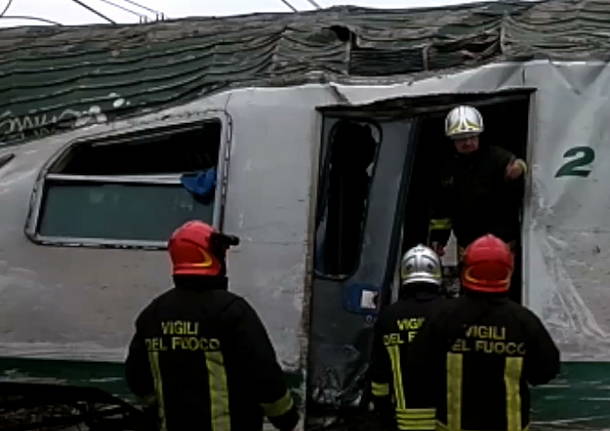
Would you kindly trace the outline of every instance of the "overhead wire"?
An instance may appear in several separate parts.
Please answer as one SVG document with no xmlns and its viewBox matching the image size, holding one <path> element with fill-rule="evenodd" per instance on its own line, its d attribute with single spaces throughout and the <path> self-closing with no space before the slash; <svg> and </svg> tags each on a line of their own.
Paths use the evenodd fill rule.
<svg viewBox="0 0 610 431">
<path fill-rule="evenodd" d="M 95 9 L 86 4 L 79 0 L 71 0 L 74 2 L 89 10 L 90 11 L 104 19 L 113 24 L 116 24 L 116 22 L 99 12 Z"/>
<path fill-rule="evenodd" d="M 161 18 L 162 21 L 166 16 L 163 12 L 152 9 L 146 6 L 140 4 L 132 0 L 122 0 L 133 5 L 139 7 L 155 14 L 157 19 Z"/>
<path fill-rule="evenodd" d="M 306 0 L 311 4 L 316 8 L 319 9 L 321 9 L 320 5 L 314 0 Z"/>
<path fill-rule="evenodd" d="M 290 8 L 293 12 L 299 12 L 293 5 L 288 2 L 288 0 L 281 0 L 284 4 Z"/>
<path fill-rule="evenodd" d="M 126 7 L 120 5 L 110 0 L 99 0 L 105 3 L 109 4 L 139 17 L 141 23 L 142 22 L 147 22 L 149 17 L 148 16 L 134 11 Z"/>
<path fill-rule="evenodd" d="M 0 14 L 0 17 L 3 17 L 5 13 L 6 13 L 13 1 L 14 0 L 8 0 L 8 2 L 4 9 L 3 10 Z"/>
</svg>

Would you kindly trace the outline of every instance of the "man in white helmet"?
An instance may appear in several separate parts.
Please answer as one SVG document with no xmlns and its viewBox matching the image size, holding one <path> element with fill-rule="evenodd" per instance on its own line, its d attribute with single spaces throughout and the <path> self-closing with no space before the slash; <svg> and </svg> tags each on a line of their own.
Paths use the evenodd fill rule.
<svg viewBox="0 0 610 431">
<path fill-rule="evenodd" d="M 462 251 L 475 239 L 487 233 L 494 234 L 509 244 L 513 249 L 519 234 L 519 211 L 523 187 L 522 179 L 527 171 L 526 163 L 504 148 L 480 144 L 479 135 L 484 131 L 483 118 L 475 107 L 462 105 L 454 108 L 447 115 L 445 121 L 445 135 L 451 139 L 455 150 L 451 158 L 442 165 L 440 191 L 435 194 L 430 225 L 430 240 L 433 249 L 442 256 L 444 252 L 444 248 L 452 230 Z"/>
<path fill-rule="evenodd" d="M 421 406 L 418 396 L 420 390 L 411 384 L 413 370 L 407 370 L 406 365 L 411 344 L 415 336 L 426 320 L 431 319 L 439 309 L 443 299 L 440 293 L 442 274 L 440 260 L 437 254 L 428 247 L 419 245 L 407 251 L 401 262 L 401 273 L 402 283 L 398 301 L 384 309 L 380 314 L 376 323 L 370 370 L 372 399 L 378 416 L 387 427 L 400 430 L 435 430 L 435 409 L 430 406 Z"/>
</svg>

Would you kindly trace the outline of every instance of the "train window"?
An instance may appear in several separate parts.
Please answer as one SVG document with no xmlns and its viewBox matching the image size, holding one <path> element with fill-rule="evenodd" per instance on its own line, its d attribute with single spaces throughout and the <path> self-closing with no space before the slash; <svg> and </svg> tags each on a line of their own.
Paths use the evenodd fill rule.
<svg viewBox="0 0 610 431">
<path fill-rule="evenodd" d="M 340 120 L 333 125 L 329 134 L 325 160 L 322 167 L 321 196 L 317 219 L 316 272 L 320 275 L 335 278 L 345 278 L 352 274 L 358 267 L 367 208 L 369 189 L 373 173 L 373 169 L 379 143 L 380 133 L 376 126 L 368 123 L 349 120 Z"/>
<path fill-rule="evenodd" d="M 163 247 L 172 231 L 187 220 L 198 219 L 213 224 L 215 215 L 216 182 L 221 142 L 221 121 L 207 121 L 193 125 L 137 132 L 91 141 L 83 141 L 71 146 L 52 162 L 46 171 L 35 195 L 36 210 L 29 224 L 29 235 L 35 242 L 63 245 L 118 246 L 122 247 L 137 246 Z"/>
</svg>

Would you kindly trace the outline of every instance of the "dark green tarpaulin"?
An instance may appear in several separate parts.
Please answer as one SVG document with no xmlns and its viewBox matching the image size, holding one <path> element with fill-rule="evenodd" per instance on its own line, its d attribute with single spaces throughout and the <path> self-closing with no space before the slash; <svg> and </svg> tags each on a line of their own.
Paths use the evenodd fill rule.
<svg viewBox="0 0 610 431">
<path fill-rule="evenodd" d="M 549 0 L 540 2 L 523 1 L 478 3 L 440 8 L 385 10 L 345 7 L 291 14 L 258 14 L 220 18 L 191 18 L 145 24 L 116 25 L 19 27 L 0 30 L 0 145 L 14 144 L 61 130 L 124 117 L 182 103 L 222 89 L 251 85 L 283 85 L 329 81 L 371 83 L 403 80 L 450 69 L 469 67 L 500 60 L 541 58 L 564 59 L 606 59 L 610 41 L 610 2 L 589 0 Z"/>
</svg>

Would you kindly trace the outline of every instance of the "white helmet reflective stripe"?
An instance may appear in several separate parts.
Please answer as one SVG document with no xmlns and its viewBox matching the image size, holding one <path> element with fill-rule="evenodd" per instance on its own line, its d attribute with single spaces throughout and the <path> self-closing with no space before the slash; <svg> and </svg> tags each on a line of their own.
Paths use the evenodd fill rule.
<svg viewBox="0 0 610 431">
<path fill-rule="evenodd" d="M 441 264 L 438 255 L 430 248 L 423 245 L 419 244 L 406 252 L 401 262 L 401 276 L 403 285 L 419 282 L 426 282 L 440 285 L 442 280 Z"/>
<path fill-rule="evenodd" d="M 475 108 L 470 106 L 462 105 L 454 108 L 447 114 L 445 121 L 445 132 L 447 136 L 453 139 L 479 134 L 484 131 L 483 119 L 479 111 Z"/>
</svg>

